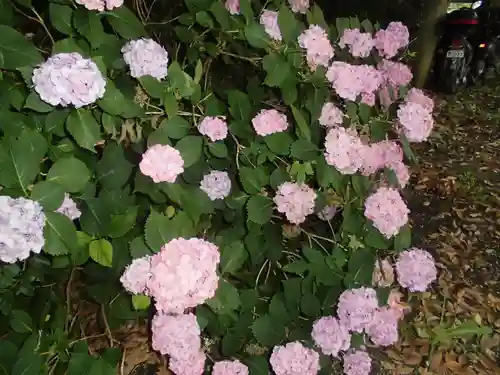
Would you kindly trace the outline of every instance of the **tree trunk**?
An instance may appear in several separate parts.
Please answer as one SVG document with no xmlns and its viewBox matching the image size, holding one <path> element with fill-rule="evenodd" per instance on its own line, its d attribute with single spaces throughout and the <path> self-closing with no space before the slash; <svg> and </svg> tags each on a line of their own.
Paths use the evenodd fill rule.
<svg viewBox="0 0 500 375">
<path fill-rule="evenodd" d="M 437 30 L 438 21 L 445 15 L 448 6 L 449 0 L 426 0 L 423 17 L 423 21 L 417 36 L 417 57 L 415 65 L 415 86 L 421 88 L 425 85 L 433 60 L 438 39 Z"/>
</svg>

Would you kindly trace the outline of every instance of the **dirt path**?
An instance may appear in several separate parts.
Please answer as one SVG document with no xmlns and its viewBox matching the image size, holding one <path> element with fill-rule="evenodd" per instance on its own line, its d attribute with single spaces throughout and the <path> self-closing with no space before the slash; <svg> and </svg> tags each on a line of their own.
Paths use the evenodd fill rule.
<svg viewBox="0 0 500 375">
<path fill-rule="evenodd" d="M 434 253 L 440 269 L 440 277 L 436 287 L 414 306 L 411 319 L 405 326 L 400 344 L 386 352 L 387 357 L 382 364 L 392 374 L 500 374 L 500 352 L 498 347 L 500 340 L 500 89 L 495 82 L 486 87 L 467 91 L 454 97 L 436 99 L 438 108 L 437 125 L 435 135 L 427 144 L 419 145 L 416 150 L 421 162 L 414 168 L 412 190 L 406 192 L 412 213 L 414 232 L 413 243 Z"/>
</svg>

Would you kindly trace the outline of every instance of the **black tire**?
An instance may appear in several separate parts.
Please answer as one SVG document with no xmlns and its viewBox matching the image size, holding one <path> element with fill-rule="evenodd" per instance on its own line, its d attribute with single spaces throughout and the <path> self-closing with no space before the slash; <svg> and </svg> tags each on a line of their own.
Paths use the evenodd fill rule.
<svg viewBox="0 0 500 375">
<path fill-rule="evenodd" d="M 451 68 L 447 63 L 442 71 L 441 80 L 441 86 L 443 93 L 451 95 L 456 94 L 456 93 L 461 85 L 461 78 L 457 69 Z"/>
</svg>

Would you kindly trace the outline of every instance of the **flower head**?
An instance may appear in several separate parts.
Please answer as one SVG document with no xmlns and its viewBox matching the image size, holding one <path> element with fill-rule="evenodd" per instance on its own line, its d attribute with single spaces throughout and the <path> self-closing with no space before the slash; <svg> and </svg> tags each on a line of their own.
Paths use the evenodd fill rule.
<svg viewBox="0 0 500 375">
<path fill-rule="evenodd" d="M 378 346 L 387 346 L 395 344 L 399 338 L 398 329 L 398 323 L 399 317 L 397 312 L 392 309 L 387 307 L 383 307 L 376 310 L 372 321 L 364 328 L 373 343 Z"/>
<path fill-rule="evenodd" d="M 306 217 L 314 212 L 315 201 L 317 196 L 315 191 L 305 184 L 294 183 L 290 182 L 286 182 L 279 186 L 274 201 L 277 206 L 278 211 L 285 214 L 289 222 L 295 224 L 300 224 L 305 221 Z"/>
<path fill-rule="evenodd" d="M 329 61 L 334 57 L 334 51 L 327 34 L 324 29 L 317 25 L 311 25 L 308 29 L 303 32 L 298 38 L 299 45 L 306 50 L 306 56 L 309 67 L 314 71 L 319 66 L 328 67 Z"/>
<path fill-rule="evenodd" d="M 400 253 L 395 265 L 399 284 L 413 292 L 422 292 L 426 291 L 430 284 L 436 280 L 437 276 L 437 271 L 433 257 L 426 251 L 416 248 L 412 248 Z"/>
<path fill-rule="evenodd" d="M 203 119 L 198 125 L 198 129 L 200 133 L 209 137 L 212 142 L 225 139 L 228 133 L 228 127 L 226 121 L 218 117 L 207 116 L 203 118 Z"/>
<path fill-rule="evenodd" d="M 344 116 L 342 111 L 336 106 L 332 102 L 328 102 L 323 105 L 320 116 L 319 121 L 320 124 L 326 127 L 331 127 L 343 124 Z"/>
<path fill-rule="evenodd" d="M 416 88 L 411 88 L 408 92 L 405 98 L 406 103 L 407 102 L 411 102 L 419 104 L 430 112 L 434 111 L 434 102 L 431 98 L 424 94 L 425 93 L 421 90 Z"/>
<path fill-rule="evenodd" d="M 64 199 L 61 205 L 61 206 L 55 211 L 63 214 L 72 220 L 72 221 L 78 219 L 81 215 L 82 214 L 77 205 L 70 196 L 66 193 L 64 197 Z"/>
<path fill-rule="evenodd" d="M 373 225 L 387 238 L 395 236 L 408 221 L 409 210 L 397 190 L 393 188 L 383 187 L 379 187 L 377 191 L 369 196 L 365 202 L 365 209 L 364 213 L 365 217 L 372 221 Z"/>
<path fill-rule="evenodd" d="M 379 88 L 383 81 L 383 74 L 374 67 L 369 65 L 353 65 L 340 61 L 334 61 L 328 69 L 326 76 L 329 82 L 331 82 L 333 88 L 340 97 L 351 101 L 355 101 L 359 95 L 366 94 L 372 94 Z"/>
<path fill-rule="evenodd" d="M 288 128 L 288 124 L 287 119 L 285 114 L 281 113 L 274 109 L 268 110 L 261 110 L 252 120 L 252 124 L 257 134 L 261 136 L 266 136 L 275 133 L 280 132 L 284 132 Z"/>
<path fill-rule="evenodd" d="M 111 10 L 115 8 L 119 7 L 123 5 L 123 0 L 76 0 L 76 3 L 79 4 L 84 5 L 85 8 L 89 10 L 96 10 L 101 12 L 105 10 Z"/>
<path fill-rule="evenodd" d="M 313 350 L 305 347 L 300 342 L 297 341 L 288 343 L 284 346 L 275 346 L 270 357 L 270 362 L 273 370 L 276 375 L 316 375 L 320 368 L 319 359 L 319 354 Z"/>
<path fill-rule="evenodd" d="M 139 78 L 148 75 L 159 80 L 160 80 L 166 77 L 168 73 L 168 52 L 158 43 L 151 39 L 142 38 L 137 40 L 133 40 L 127 43 L 121 50 L 124 59 L 130 69 L 130 75 L 135 78 Z"/>
<path fill-rule="evenodd" d="M 226 0 L 225 5 L 226 9 L 228 10 L 231 15 L 236 15 L 240 13 L 240 0 Z"/>
<path fill-rule="evenodd" d="M 263 25 L 266 32 L 271 38 L 277 41 L 282 41 L 282 37 L 278 22 L 278 12 L 269 10 L 263 10 L 260 16 L 260 24 Z"/>
<path fill-rule="evenodd" d="M 147 288 L 147 284 L 151 276 L 151 258 L 148 256 L 140 258 L 134 259 L 131 264 L 127 266 L 125 270 L 120 279 L 120 281 L 125 289 L 130 293 L 135 294 L 148 294 Z"/>
<path fill-rule="evenodd" d="M 378 65 L 378 69 L 382 72 L 385 79 L 388 84 L 393 87 L 406 86 L 412 81 L 413 75 L 409 67 L 405 64 L 384 59 Z"/>
<path fill-rule="evenodd" d="M 179 151 L 168 145 L 163 145 L 157 144 L 152 146 L 142 155 L 142 159 L 139 166 L 141 173 L 152 178 L 155 183 L 164 182 L 174 183 L 178 175 L 184 172 L 184 162 Z"/>
<path fill-rule="evenodd" d="M 358 350 L 359 351 L 354 351 L 345 355 L 343 359 L 343 371 L 345 375 L 369 375 L 371 369 L 372 361 L 368 353 L 364 351 Z"/>
<path fill-rule="evenodd" d="M 220 361 L 215 363 L 212 371 L 212 375 L 248 375 L 249 371 L 247 366 L 242 363 L 238 360 L 232 361 Z"/>
<path fill-rule="evenodd" d="M 86 59 L 78 53 L 73 53 L 61 53 L 53 55 L 45 62 L 38 67 L 34 69 L 32 79 L 34 85 L 34 89 L 40 96 L 43 101 L 54 106 L 60 105 L 66 107 L 73 104 L 76 109 L 93 103 L 104 96 L 106 84 L 106 81 L 96 64 L 90 59 Z"/>
<path fill-rule="evenodd" d="M 346 129 L 342 127 L 334 127 L 329 130 L 325 139 L 325 159 L 328 164 L 334 166 L 341 174 L 354 174 L 362 165 L 361 153 L 363 145 L 355 130 L 350 129 Z"/>
<path fill-rule="evenodd" d="M 305 14 L 308 9 L 310 5 L 310 4 L 309 0 L 288 0 L 289 5 L 290 4 L 292 11 L 296 13 L 300 13 Z"/>
<path fill-rule="evenodd" d="M 180 359 L 171 357 L 169 361 L 169 369 L 176 375 L 201 375 L 204 373 L 204 369 L 206 360 L 206 355 L 201 351 L 197 352 L 197 353 L 190 356 L 189 359 Z"/>
<path fill-rule="evenodd" d="M 315 343 L 325 355 L 337 356 L 340 351 L 345 351 L 350 348 L 351 336 L 349 333 L 348 328 L 339 322 L 338 319 L 332 316 L 327 316 L 315 321 L 313 325 L 312 336 Z"/>
<path fill-rule="evenodd" d="M 430 111 L 425 107 L 415 102 L 409 101 L 400 105 L 399 109 L 397 110 L 398 124 L 398 130 L 403 133 L 410 142 L 421 142 L 428 139 L 434 126 L 434 120 Z"/>
<path fill-rule="evenodd" d="M 337 314 L 340 320 L 340 324 L 344 325 L 351 331 L 361 333 L 366 326 L 372 319 L 375 312 L 378 307 L 378 301 L 375 289 L 362 287 L 361 288 L 346 290 L 340 295 L 337 308 Z"/>
<path fill-rule="evenodd" d="M 375 35 L 375 45 L 380 55 L 386 58 L 392 58 L 397 54 L 398 50 L 407 46 L 409 42 L 409 32 L 407 27 L 400 22 L 391 22 L 386 29 L 379 30 Z"/>
<path fill-rule="evenodd" d="M 178 360 L 186 360 L 195 355 L 201 351 L 201 331 L 194 314 L 169 315 L 158 313 L 153 318 L 151 327 L 152 333 L 152 346 L 154 350 L 159 352 L 163 355 L 167 355 Z"/>
<path fill-rule="evenodd" d="M 373 39 L 371 33 L 361 33 L 359 29 L 345 29 L 343 34 L 339 41 L 339 45 L 341 48 L 345 48 L 345 46 L 349 46 L 349 52 L 355 57 L 368 57 L 375 44 Z"/>
<path fill-rule="evenodd" d="M 212 201 L 214 200 L 226 198 L 229 194 L 231 189 L 231 181 L 229 176 L 227 172 L 223 171 L 215 171 L 215 170 L 204 176 L 200 184 L 200 189 L 206 193 Z"/>
</svg>

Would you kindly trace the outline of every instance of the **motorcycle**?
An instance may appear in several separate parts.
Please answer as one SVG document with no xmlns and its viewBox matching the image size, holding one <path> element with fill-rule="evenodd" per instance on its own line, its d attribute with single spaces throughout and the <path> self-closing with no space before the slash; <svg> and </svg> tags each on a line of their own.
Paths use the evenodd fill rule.
<svg viewBox="0 0 500 375">
<path fill-rule="evenodd" d="M 496 72 L 498 67 L 496 52 L 500 43 L 499 35 L 492 37 L 489 22 L 490 9 L 481 6 L 481 2 L 476 2 L 469 8 L 462 8 L 448 13 L 441 23 L 442 31 L 435 57 L 435 71 L 437 83 L 441 90 L 448 94 L 455 94 L 459 88 L 472 84 L 483 82 L 490 67 L 495 67 Z"/>
</svg>

